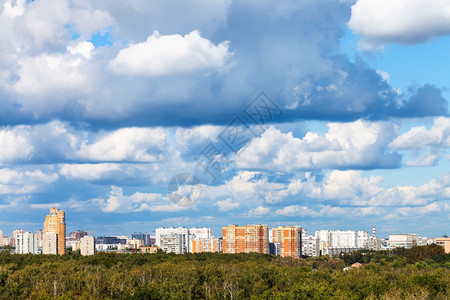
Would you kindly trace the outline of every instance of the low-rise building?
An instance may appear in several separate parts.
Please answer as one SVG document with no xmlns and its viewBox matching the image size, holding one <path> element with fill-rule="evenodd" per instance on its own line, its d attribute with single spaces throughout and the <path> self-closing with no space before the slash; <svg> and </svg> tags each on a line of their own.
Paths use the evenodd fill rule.
<svg viewBox="0 0 450 300">
<path fill-rule="evenodd" d="M 418 239 L 416 234 L 390 234 L 389 237 L 388 243 L 388 247 L 389 249 L 393 249 L 398 247 L 407 248 L 407 249 L 412 248 L 412 247 L 417 245 L 417 241 Z"/>
<path fill-rule="evenodd" d="M 436 238 L 435 241 L 436 244 L 442 246 L 444 249 L 445 253 L 450 253 L 450 237 L 442 237 L 440 238 Z"/>
<path fill-rule="evenodd" d="M 157 252 L 160 248 L 157 246 L 142 246 L 140 249 L 141 253 L 147 253 L 152 254 L 157 253 Z"/>
</svg>

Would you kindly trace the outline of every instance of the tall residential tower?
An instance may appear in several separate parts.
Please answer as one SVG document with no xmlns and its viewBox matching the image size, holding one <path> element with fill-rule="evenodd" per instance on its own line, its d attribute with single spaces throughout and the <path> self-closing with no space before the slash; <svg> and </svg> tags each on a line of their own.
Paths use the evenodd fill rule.
<svg viewBox="0 0 450 300">
<path fill-rule="evenodd" d="M 56 236 L 56 252 L 59 256 L 65 254 L 65 245 L 66 229 L 65 216 L 65 212 L 56 208 L 51 208 L 49 213 L 46 217 L 44 224 L 44 243 L 51 241 L 45 241 L 46 237 L 49 239 L 54 239 Z M 50 253 L 46 253 L 46 247 L 43 247 L 43 254 L 53 254 L 53 251 L 50 251 Z"/>
</svg>

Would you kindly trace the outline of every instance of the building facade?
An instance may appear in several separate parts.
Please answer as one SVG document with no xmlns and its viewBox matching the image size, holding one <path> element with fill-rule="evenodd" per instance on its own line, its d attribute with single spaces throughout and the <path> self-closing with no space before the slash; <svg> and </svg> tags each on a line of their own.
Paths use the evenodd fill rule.
<svg viewBox="0 0 450 300">
<path fill-rule="evenodd" d="M 52 232 L 47 232 L 43 234 L 42 247 L 42 253 L 45 254 L 50 254 L 55 255 L 59 254 L 58 251 L 58 236 L 56 233 Z"/>
<path fill-rule="evenodd" d="M 436 244 L 442 246 L 444 249 L 445 253 L 449 254 L 450 252 L 450 237 L 442 237 L 440 238 L 436 238 L 435 241 Z"/>
<path fill-rule="evenodd" d="M 51 208 L 49 213 L 46 217 L 44 224 L 44 234 L 49 233 L 55 233 L 57 237 L 57 254 L 61 255 L 65 254 L 66 244 L 65 246 L 66 233 L 65 212 L 56 208 Z"/>
<path fill-rule="evenodd" d="M 249 253 L 251 252 L 264 253 L 268 254 L 270 249 L 269 246 L 269 230 L 268 226 L 264 225 L 248 225 L 244 226 L 233 225 L 229 226 L 223 227 L 223 253 Z"/>
<path fill-rule="evenodd" d="M 302 235 L 302 256 L 315 257 L 320 255 L 319 241 L 320 242 L 319 238 L 313 235 L 308 235 L 305 231 Z"/>
<path fill-rule="evenodd" d="M 388 247 L 389 249 L 393 249 L 398 247 L 407 248 L 407 249 L 417 245 L 417 235 L 415 234 L 390 234 L 389 237 L 388 243 Z"/>
<path fill-rule="evenodd" d="M 280 243 L 280 256 L 285 257 L 301 258 L 302 254 L 302 231 L 301 227 L 295 226 L 281 226 L 272 229 L 272 238 L 274 243 Z"/>
<path fill-rule="evenodd" d="M 169 233 L 165 234 L 160 234 L 159 237 L 159 244 L 160 242 L 159 248 L 168 253 L 183 254 L 188 253 L 189 251 L 188 247 L 189 243 L 189 239 L 188 235 L 184 234 L 174 233 Z"/>
<path fill-rule="evenodd" d="M 87 236 L 88 234 L 87 232 L 79 230 L 73 232 L 72 233 L 71 231 L 69 235 L 70 239 L 78 241 L 80 241 L 82 237 Z"/>
<path fill-rule="evenodd" d="M 33 233 L 29 232 L 27 232 L 21 231 L 23 232 L 18 232 L 14 237 L 16 242 L 15 251 L 16 254 L 38 254 L 38 248 L 37 235 Z"/>
<path fill-rule="evenodd" d="M 83 236 L 80 240 L 80 252 L 82 256 L 87 256 L 94 255 L 95 253 L 95 241 L 94 237 L 90 236 Z"/>
<path fill-rule="evenodd" d="M 132 239 L 137 239 L 142 240 L 142 245 L 146 246 L 150 246 L 154 245 L 154 241 L 152 238 L 151 234 L 149 233 L 136 232 L 132 234 Z"/>
<path fill-rule="evenodd" d="M 197 238 L 192 239 L 192 243 L 191 252 L 194 253 L 213 252 L 217 252 L 221 253 L 223 250 L 223 239 L 218 237 L 201 238 L 195 237 Z"/>
</svg>

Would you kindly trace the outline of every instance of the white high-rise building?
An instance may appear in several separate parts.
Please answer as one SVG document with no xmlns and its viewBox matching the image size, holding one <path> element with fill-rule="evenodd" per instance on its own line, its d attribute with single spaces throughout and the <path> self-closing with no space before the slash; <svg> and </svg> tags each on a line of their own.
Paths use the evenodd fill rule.
<svg viewBox="0 0 450 300">
<path fill-rule="evenodd" d="M 38 250 L 37 235 L 33 233 L 29 232 L 17 232 L 14 237 L 16 242 L 15 251 L 16 254 L 26 254 L 30 253 L 33 254 L 37 254 Z"/>
<path fill-rule="evenodd" d="M 80 249 L 81 255 L 85 256 L 94 255 L 95 253 L 95 242 L 94 237 L 89 235 L 90 236 L 83 236 L 80 240 Z"/>
<path fill-rule="evenodd" d="M 319 256 L 320 254 L 320 242 L 319 237 L 312 235 L 308 235 L 305 230 L 304 232 L 303 230 L 302 237 L 302 255 L 309 256 Z"/>
<path fill-rule="evenodd" d="M 315 232 L 315 236 L 319 239 L 319 249 L 321 250 L 328 247 L 332 247 L 332 231 L 330 230 L 321 230 Z"/>
<path fill-rule="evenodd" d="M 3 233 L 1 229 L 0 232 L 0 247 L 3 246 Z"/>
<path fill-rule="evenodd" d="M 340 230 L 336 230 L 338 231 L 332 231 L 331 234 L 332 247 L 335 248 L 356 248 L 357 246 L 357 234 L 355 231 L 351 230 L 344 231 Z"/>
<path fill-rule="evenodd" d="M 185 239 L 188 239 L 188 235 L 175 233 L 169 233 L 167 234 L 161 234 L 159 240 L 160 244 L 158 246 L 164 251 L 168 253 L 183 254 L 189 252 L 188 249 L 189 242 Z"/>
<path fill-rule="evenodd" d="M 166 252 L 185 253 L 189 252 L 189 248 L 190 244 L 189 239 L 189 230 L 184 227 L 179 227 L 177 228 L 172 227 L 168 228 L 160 228 L 156 229 L 156 245 Z M 165 247 L 168 251 L 164 250 Z"/>
<path fill-rule="evenodd" d="M 359 248 L 364 249 L 366 246 L 369 240 L 369 236 L 368 232 L 360 230 L 357 233 L 357 240 L 356 247 Z"/>
<path fill-rule="evenodd" d="M 193 237 L 191 238 L 207 239 L 212 237 L 211 229 L 207 227 L 198 228 L 196 227 L 192 227 L 194 228 L 189 228 L 189 234 Z"/>
</svg>

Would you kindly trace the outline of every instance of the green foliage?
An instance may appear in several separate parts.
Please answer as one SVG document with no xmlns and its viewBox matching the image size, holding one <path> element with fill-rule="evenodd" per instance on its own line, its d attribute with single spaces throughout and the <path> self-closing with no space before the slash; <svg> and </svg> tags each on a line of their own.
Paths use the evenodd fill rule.
<svg viewBox="0 0 450 300">
<path fill-rule="evenodd" d="M 0 252 L 0 299 L 367 299 L 416 299 L 429 298 L 444 299 L 450 292 L 450 270 L 449 255 L 443 254 L 437 247 L 386 252 L 361 252 L 350 255 L 343 255 L 342 259 L 332 259 L 327 256 L 307 259 L 292 259 L 254 253 L 233 255 L 213 253 L 179 255 L 162 253 L 152 254 L 125 254 L 99 253 L 94 256 L 84 257 L 75 252 L 62 256 L 30 255 L 16 255 L 5 252 Z M 345 265 L 356 260 L 365 264 L 361 269 L 342 270 Z"/>
</svg>

